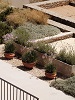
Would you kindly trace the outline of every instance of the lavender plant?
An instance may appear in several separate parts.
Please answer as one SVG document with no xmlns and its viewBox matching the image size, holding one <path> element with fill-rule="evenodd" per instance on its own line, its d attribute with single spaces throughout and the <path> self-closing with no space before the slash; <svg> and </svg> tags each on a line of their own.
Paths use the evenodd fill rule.
<svg viewBox="0 0 75 100">
<path fill-rule="evenodd" d="M 2 37 L 4 41 L 4 43 L 10 42 L 14 41 L 17 37 L 16 37 L 11 33 L 9 33 L 7 34 Z"/>
</svg>

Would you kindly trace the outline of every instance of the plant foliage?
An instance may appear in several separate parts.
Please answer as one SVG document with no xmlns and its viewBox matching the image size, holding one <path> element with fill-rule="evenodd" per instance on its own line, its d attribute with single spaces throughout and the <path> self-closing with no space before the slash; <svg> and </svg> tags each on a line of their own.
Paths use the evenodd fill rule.
<svg viewBox="0 0 75 100">
<path fill-rule="evenodd" d="M 62 49 L 62 51 L 61 49 L 59 53 L 56 57 L 56 59 L 60 60 L 66 63 L 71 65 L 75 65 L 75 52 L 70 51 L 68 52 L 64 49 Z"/>
<path fill-rule="evenodd" d="M 0 13 L 0 21 L 4 21 L 6 18 L 6 16 L 13 12 L 13 11 L 12 7 L 7 7 L 9 8 L 5 8 L 7 9 L 3 11 Z"/>
<path fill-rule="evenodd" d="M 36 61 L 37 57 L 36 51 L 32 50 L 33 51 L 30 51 L 22 55 L 22 61 L 24 62 L 31 63 Z"/>
<path fill-rule="evenodd" d="M 5 51 L 4 49 L 5 53 L 14 53 L 15 49 L 15 48 L 12 42 L 9 42 L 5 44 Z"/>
<path fill-rule="evenodd" d="M 15 30 L 17 31 L 14 31 L 15 37 L 16 37 L 16 41 L 17 43 L 25 46 L 26 45 L 28 40 L 29 40 L 30 35 L 29 34 L 26 30 L 25 28 L 21 27 L 20 27 Z"/>
<path fill-rule="evenodd" d="M 13 13 L 11 13 L 11 14 L 7 16 L 6 20 L 11 24 L 15 26 L 15 25 L 19 25 L 17 26 L 22 25 L 24 24 L 24 23 L 29 21 L 35 23 L 43 24 L 47 24 L 47 19 L 50 17 L 48 15 L 40 11 L 28 9 L 26 8 L 27 9 L 23 8 L 25 9 L 14 9 Z"/>
<path fill-rule="evenodd" d="M 46 70 L 46 72 L 51 73 L 57 72 L 56 71 L 56 67 L 51 63 L 50 63 L 45 66 Z"/>
<path fill-rule="evenodd" d="M 3 40 L 2 36 L 6 34 L 11 32 L 12 31 L 12 27 L 8 26 L 5 22 L 1 22 L 0 20 L 0 44 L 1 42 L 2 44 Z"/>
<path fill-rule="evenodd" d="M 72 77 L 65 80 L 59 80 L 55 82 L 52 82 L 52 86 L 55 87 L 55 88 L 60 90 L 74 97 L 75 97 L 75 76 Z"/>
<path fill-rule="evenodd" d="M 34 49 L 42 53 L 46 53 L 48 55 L 55 54 L 55 47 L 51 47 L 53 46 L 51 45 L 46 44 L 42 42 L 40 43 L 36 43 L 38 44 L 34 45 Z"/>
<path fill-rule="evenodd" d="M 49 25 L 44 25 L 38 24 L 40 25 L 36 24 L 35 24 L 28 22 L 27 23 L 26 22 L 24 26 L 23 24 L 23 26 L 30 35 L 31 40 L 33 40 L 43 38 L 50 36 L 53 36 L 60 33 L 61 31 L 57 28 L 53 26 Z"/>
</svg>

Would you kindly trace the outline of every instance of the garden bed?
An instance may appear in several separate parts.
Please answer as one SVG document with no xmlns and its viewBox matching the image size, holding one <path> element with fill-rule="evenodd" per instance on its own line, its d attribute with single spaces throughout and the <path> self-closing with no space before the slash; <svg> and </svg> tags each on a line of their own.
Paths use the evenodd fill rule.
<svg viewBox="0 0 75 100">
<path fill-rule="evenodd" d="M 27 23 L 23 26 L 30 35 L 30 40 L 34 40 L 47 37 L 49 36 L 53 36 L 61 33 L 60 29 L 58 29 L 58 28 L 51 25 L 47 25 L 35 24 L 29 22 Z"/>
</svg>

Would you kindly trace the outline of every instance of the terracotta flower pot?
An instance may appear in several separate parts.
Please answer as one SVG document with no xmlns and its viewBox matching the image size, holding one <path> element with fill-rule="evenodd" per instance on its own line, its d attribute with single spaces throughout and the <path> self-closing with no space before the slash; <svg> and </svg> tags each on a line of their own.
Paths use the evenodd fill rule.
<svg viewBox="0 0 75 100">
<path fill-rule="evenodd" d="M 57 74 L 55 73 L 51 73 L 45 72 L 45 76 L 48 78 L 53 79 L 55 78 Z"/>
<path fill-rule="evenodd" d="M 12 58 L 16 55 L 13 53 L 4 53 L 5 58 L 10 59 L 14 59 Z"/>
<path fill-rule="evenodd" d="M 35 66 L 36 63 L 35 62 L 31 63 L 22 62 L 25 67 L 31 69 Z"/>
</svg>

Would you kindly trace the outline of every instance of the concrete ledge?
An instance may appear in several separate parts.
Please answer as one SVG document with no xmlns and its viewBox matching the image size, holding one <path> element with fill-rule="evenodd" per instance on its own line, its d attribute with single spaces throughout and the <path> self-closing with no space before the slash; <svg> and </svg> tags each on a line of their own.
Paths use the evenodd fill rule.
<svg viewBox="0 0 75 100">
<path fill-rule="evenodd" d="M 73 28 L 71 27 L 58 22 L 48 19 L 47 22 L 49 24 L 57 27 L 64 30 L 65 31 L 70 31 L 74 33 L 75 33 L 75 28 Z"/>
<path fill-rule="evenodd" d="M 49 37 L 47 37 L 35 40 L 29 42 L 35 43 L 40 42 L 51 43 L 56 41 L 65 39 L 69 38 L 73 36 L 73 33 L 71 32 L 64 32 L 66 33 L 61 33 L 57 35 Z"/>
</svg>

